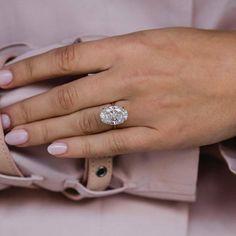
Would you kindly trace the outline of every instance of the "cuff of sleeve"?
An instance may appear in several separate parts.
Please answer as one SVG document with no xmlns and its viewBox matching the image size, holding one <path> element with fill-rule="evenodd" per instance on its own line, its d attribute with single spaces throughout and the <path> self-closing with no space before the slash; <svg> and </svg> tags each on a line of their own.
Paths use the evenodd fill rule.
<svg viewBox="0 0 236 236">
<path fill-rule="evenodd" d="M 236 137 L 234 137 L 234 138 L 226 140 L 220 143 L 219 144 L 219 150 L 222 156 L 226 162 L 228 166 L 228 167 L 232 173 L 236 174 Z"/>
</svg>

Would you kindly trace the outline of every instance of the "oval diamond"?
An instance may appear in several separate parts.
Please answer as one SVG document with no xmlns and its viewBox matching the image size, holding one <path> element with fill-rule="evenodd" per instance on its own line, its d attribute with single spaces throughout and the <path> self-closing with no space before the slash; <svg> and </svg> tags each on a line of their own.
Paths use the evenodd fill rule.
<svg viewBox="0 0 236 236">
<path fill-rule="evenodd" d="M 103 108 L 100 114 L 101 121 L 106 124 L 113 125 L 118 125 L 124 123 L 128 118 L 128 112 L 123 107 L 115 105 L 116 106 L 111 106 Z"/>
</svg>

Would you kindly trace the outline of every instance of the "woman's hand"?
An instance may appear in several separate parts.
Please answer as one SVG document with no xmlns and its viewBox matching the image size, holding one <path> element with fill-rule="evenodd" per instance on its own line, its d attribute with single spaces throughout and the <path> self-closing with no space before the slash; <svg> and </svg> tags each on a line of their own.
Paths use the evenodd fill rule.
<svg viewBox="0 0 236 236">
<path fill-rule="evenodd" d="M 150 30 L 63 47 L 13 64 L 0 73 L 0 83 L 2 88 L 8 89 L 48 79 L 69 75 L 77 75 L 94 74 L 54 88 L 49 91 L 2 109 L 2 120 L 5 128 L 14 128 L 6 136 L 6 143 L 23 147 L 53 142 L 48 149 L 51 154 L 62 157 L 84 157 L 107 156 L 132 152 L 186 148 L 214 143 L 231 137 L 236 134 L 236 36 L 234 32 L 223 32 L 199 30 L 180 28 Z M 130 113 L 127 121 L 115 129 L 101 122 L 99 115 L 102 108 L 111 103 L 122 106 Z"/>
</svg>

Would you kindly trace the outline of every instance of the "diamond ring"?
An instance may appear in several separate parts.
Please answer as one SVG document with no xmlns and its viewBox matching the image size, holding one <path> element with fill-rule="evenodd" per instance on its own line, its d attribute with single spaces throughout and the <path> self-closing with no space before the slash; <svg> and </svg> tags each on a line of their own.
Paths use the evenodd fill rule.
<svg viewBox="0 0 236 236">
<path fill-rule="evenodd" d="M 123 107 L 116 105 L 112 105 L 103 108 L 100 113 L 100 118 L 103 123 L 108 124 L 114 126 L 124 123 L 128 118 L 128 111 Z"/>
</svg>

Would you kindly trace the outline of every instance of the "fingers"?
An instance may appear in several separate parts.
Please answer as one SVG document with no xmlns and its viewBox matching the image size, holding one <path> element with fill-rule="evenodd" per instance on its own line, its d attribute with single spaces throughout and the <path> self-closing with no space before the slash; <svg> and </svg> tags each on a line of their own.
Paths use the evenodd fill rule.
<svg viewBox="0 0 236 236">
<path fill-rule="evenodd" d="M 100 119 L 100 113 L 104 107 L 104 105 L 95 107 L 82 110 L 68 115 L 35 122 L 15 127 L 15 128 L 6 134 L 5 141 L 10 145 L 14 145 L 24 147 L 28 146 L 39 145 L 49 143 L 55 140 L 65 138 L 77 136 L 81 136 L 104 132 L 112 129 L 112 126 L 102 123 Z M 117 126 L 117 128 L 122 128 L 134 126 L 139 126 L 142 122 L 142 116 L 138 115 L 141 113 L 136 112 L 135 105 L 131 107 L 129 101 L 120 101 L 115 104 L 125 107 L 125 108 L 130 111 L 130 115 L 131 119 L 129 119 L 122 124 Z"/>
<path fill-rule="evenodd" d="M 57 141 L 51 144 L 48 148 L 48 152 L 54 156 L 63 157 L 79 158 L 107 156 L 111 156 L 121 154 L 136 152 L 142 152 L 148 150 L 152 144 L 153 135 L 154 131 L 152 129 L 144 127 L 131 127 L 129 128 L 112 130 L 103 133 L 86 136 L 74 137 Z"/>
<path fill-rule="evenodd" d="M 63 115 L 70 114 L 76 111 L 86 108 L 97 106 L 104 104 L 110 103 L 114 101 L 120 100 L 123 96 L 119 89 L 120 87 L 117 81 L 117 86 L 114 86 L 113 81 L 111 78 L 110 72 L 103 72 L 96 75 L 91 75 L 75 81 L 71 82 L 67 84 L 56 87 L 45 93 L 35 96 L 2 109 L 2 114 L 7 114 L 10 118 L 11 123 L 11 127 L 13 127 L 27 123 L 30 123 L 35 121 Z"/>
<path fill-rule="evenodd" d="M 103 106 L 83 110 L 69 115 L 50 119 L 36 122 L 32 123 L 22 126 L 17 127 L 7 134 L 5 138 L 6 142 L 10 145 L 14 145 L 29 146 L 37 145 L 49 143 L 57 139 L 71 137 L 79 135 L 87 135 L 91 134 L 105 131 L 111 129 L 111 126 L 101 123 L 99 115 L 101 110 Z"/>
<path fill-rule="evenodd" d="M 114 40 L 104 39 L 75 44 L 51 50 L 47 52 L 15 63 L 8 66 L 4 68 L 5 74 L 7 70 L 9 71 L 7 81 L 4 76 L 2 84 L 0 76 L 0 83 L 2 88 L 12 88 L 36 82 L 61 76 L 69 75 L 73 75 L 86 74 L 106 70 L 111 67 L 112 63 L 115 53 L 115 47 L 111 47 L 111 45 Z"/>
</svg>

